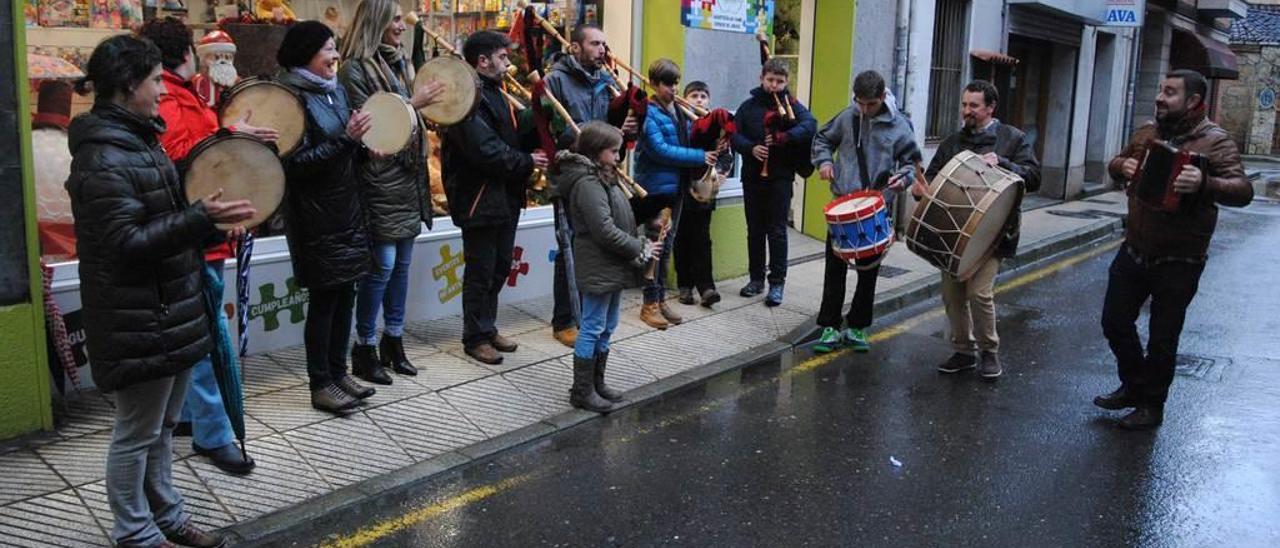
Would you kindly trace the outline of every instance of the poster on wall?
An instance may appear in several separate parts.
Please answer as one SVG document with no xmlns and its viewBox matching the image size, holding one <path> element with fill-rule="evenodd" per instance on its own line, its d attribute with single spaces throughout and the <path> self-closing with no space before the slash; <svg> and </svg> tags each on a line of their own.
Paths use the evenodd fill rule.
<svg viewBox="0 0 1280 548">
<path fill-rule="evenodd" d="M 762 31 L 769 36 L 773 34 L 774 0 L 681 0 L 681 20 L 685 27 L 750 34 L 756 34 Z"/>
</svg>

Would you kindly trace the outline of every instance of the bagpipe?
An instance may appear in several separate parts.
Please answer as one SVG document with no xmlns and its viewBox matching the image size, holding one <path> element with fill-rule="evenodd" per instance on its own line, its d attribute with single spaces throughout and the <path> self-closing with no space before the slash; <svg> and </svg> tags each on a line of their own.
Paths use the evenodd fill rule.
<svg viewBox="0 0 1280 548">
<path fill-rule="evenodd" d="M 794 127 L 797 121 L 794 109 L 795 100 L 787 89 L 780 92 L 774 92 L 770 93 L 775 107 L 766 111 L 763 120 L 765 146 L 772 152 L 773 146 L 784 145 L 788 140 L 788 131 Z M 773 56 L 765 34 L 757 34 L 762 67 Z M 764 178 L 769 177 L 768 167 L 769 163 L 767 159 L 762 164 L 760 176 Z"/>
</svg>

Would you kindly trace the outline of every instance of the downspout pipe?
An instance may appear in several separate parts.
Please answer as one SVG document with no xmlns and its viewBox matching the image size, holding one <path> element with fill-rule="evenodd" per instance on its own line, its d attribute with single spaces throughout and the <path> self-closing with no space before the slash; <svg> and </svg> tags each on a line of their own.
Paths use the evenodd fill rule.
<svg viewBox="0 0 1280 548">
<path fill-rule="evenodd" d="M 910 18 L 912 0 L 897 0 L 897 6 L 895 30 L 894 91 L 900 99 L 900 104 L 905 105 L 909 98 L 906 88 L 908 78 Z"/>
</svg>

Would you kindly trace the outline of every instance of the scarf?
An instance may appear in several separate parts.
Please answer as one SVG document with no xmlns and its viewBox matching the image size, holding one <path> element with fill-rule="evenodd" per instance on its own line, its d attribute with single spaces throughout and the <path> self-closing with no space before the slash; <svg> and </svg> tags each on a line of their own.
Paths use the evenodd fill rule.
<svg viewBox="0 0 1280 548">
<path fill-rule="evenodd" d="M 290 69 L 290 72 L 298 76 L 311 83 L 322 87 L 327 94 L 336 91 L 338 85 L 338 81 L 336 77 L 328 79 L 322 77 L 302 67 L 294 67 Z"/>
<path fill-rule="evenodd" d="M 412 96 L 413 82 L 415 75 L 413 70 L 406 60 L 402 49 L 386 44 L 379 44 L 377 55 L 366 59 L 366 68 L 371 75 L 377 75 L 379 81 L 375 83 L 381 90 L 398 93 L 406 97 Z"/>
</svg>

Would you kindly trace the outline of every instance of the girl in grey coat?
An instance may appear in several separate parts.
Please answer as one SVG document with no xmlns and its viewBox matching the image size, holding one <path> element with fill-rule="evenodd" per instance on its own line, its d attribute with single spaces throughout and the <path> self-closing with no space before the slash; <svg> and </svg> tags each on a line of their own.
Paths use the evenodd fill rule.
<svg viewBox="0 0 1280 548">
<path fill-rule="evenodd" d="M 661 251 L 661 242 L 651 242 L 636 235 L 636 222 L 627 199 L 619 185 L 615 169 L 623 136 L 618 129 L 603 122 L 590 122 L 584 125 L 575 146 L 576 153 L 560 151 L 552 178 L 555 194 L 567 202 L 575 231 L 573 246 L 576 279 L 581 296 L 581 311 L 578 336 L 574 348 L 574 379 L 570 400 L 572 406 L 599 412 L 610 411 L 613 401 L 622 400 L 622 393 L 605 386 L 604 376 L 608 358 L 610 336 L 618 325 L 622 289 L 638 286 L 639 270 Z"/>
</svg>

